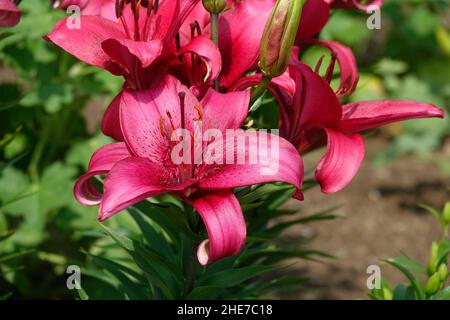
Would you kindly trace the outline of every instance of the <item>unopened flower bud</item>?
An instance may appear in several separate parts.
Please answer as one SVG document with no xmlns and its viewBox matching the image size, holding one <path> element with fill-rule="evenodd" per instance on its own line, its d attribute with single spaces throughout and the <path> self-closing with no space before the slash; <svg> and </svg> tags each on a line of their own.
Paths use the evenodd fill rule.
<svg viewBox="0 0 450 320">
<path fill-rule="evenodd" d="M 447 265 L 444 263 L 442 263 L 439 267 L 438 272 L 441 283 L 445 283 L 449 275 Z"/>
<path fill-rule="evenodd" d="M 443 212 L 443 219 L 444 221 L 447 225 L 450 224 L 450 202 L 447 202 L 444 207 Z"/>
<path fill-rule="evenodd" d="M 216 14 L 220 14 L 225 8 L 227 4 L 227 1 L 225 0 L 202 0 L 203 5 L 206 10 L 211 13 Z"/>
<path fill-rule="evenodd" d="M 429 275 L 433 274 L 437 271 L 438 265 L 438 257 L 439 245 L 437 242 L 433 242 L 431 248 L 430 258 L 428 264 L 428 273 Z"/>
<path fill-rule="evenodd" d="M 273 10 L 265 27 L 261 42 L 260 51 L 260 66 L 263 73 L 270 78 L 276 77 L 282 75 L 285 71 L 289 63 L 292 49 L 300 21 L 302 6 L 302 0 L 278 0 Z"/>
<path fill-rule="evenodd" d="M 434 273 L 429 279 L 427 284 L 425 288 L 425 292 L 430 296 L 434 295 L 439 289 L 441 284 L 440 277 L 438 273 Z"/>
</svg>

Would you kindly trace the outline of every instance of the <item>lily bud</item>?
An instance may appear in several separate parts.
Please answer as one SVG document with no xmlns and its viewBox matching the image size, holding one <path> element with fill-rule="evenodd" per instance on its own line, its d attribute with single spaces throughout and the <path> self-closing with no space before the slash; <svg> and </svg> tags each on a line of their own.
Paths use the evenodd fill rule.
<svg viewBox="0 0 450 320">
<path fill-rule="evenodd" d="M 227 1 L 225 0 L 202 0 L 203 5 L 205 9 L 209 12 L 213 14 L 220 14 L 225 8 L 227 4 Z"/>
<path fill-rule="evenodd" d="M 444 223 L 448 225 L 449 223 L 450 225 L 450 202 L 447 202 L 444 207 L 443 212 L 443 219 Z"/>
<path fill-rule="evenodd" d="M 270 78 L 276 77 L 282 75 L 285 71 L 289 63 L 292 50 L 300 21 L 302 9 L 302 0 L 278 0 L 273 10 L 265 27 L 261 42 L 260 51 L 260 68 L 265 75 Z"/>
<path fill-rule="evenodd" d="M 430 258 L 428 264 L 428 273 L 429 275 L 433 274 L 437 271 L 438 265 L 438 254 L 439 246 L 437 242 L 433 242 L 431 248 Z"/>
<path fill-rule="evenodd" d="M 449 275 L 448 269 L 446 264 L 444 263 L 442 263 L 439 267 L 438 272 L 441 283 L 445 283 Z"/>
<path fill-rule="evenodd" d="M 434 273 L 429 279 L 427 284 L 425 288 L 425 292 L 430 296 L 435 294 L 439 289 L 441 283 L 440 278 L 438 273 Z"/>
</svg>

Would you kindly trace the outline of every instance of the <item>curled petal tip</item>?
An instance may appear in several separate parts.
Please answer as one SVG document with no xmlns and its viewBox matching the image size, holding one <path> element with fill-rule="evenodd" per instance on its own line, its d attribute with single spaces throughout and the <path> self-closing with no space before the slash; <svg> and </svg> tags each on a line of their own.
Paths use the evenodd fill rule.
<svg viewBox="0 0 450 320">
<path fill-rule="evenodd" d="M 302 201 L 304 200 L 304 196 L 302 192 L 300 190 L 296 190 L 294 194 L 293 193 L 293 198 L 297 200 Z"/>
<path fill-rule="evenodd" d="M 207 240 L 202 241 L 198 247 L 197 252 L 197 256 L 199 263 L 203 266 L 207 266 L 205 265 L 209 264 L 209 256 L 210 242 L 207 238 Z"/>
</svg>

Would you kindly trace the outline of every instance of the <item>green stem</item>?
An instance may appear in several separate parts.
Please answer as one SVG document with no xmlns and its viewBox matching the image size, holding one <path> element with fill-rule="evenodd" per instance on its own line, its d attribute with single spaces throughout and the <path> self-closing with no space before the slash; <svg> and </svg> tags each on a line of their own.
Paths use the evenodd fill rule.
<svg viewBox="0 0 450 320">
<path fill-rule="evenodd" d="M 251 97 L 251 101 L 250 105 L 253 105 L 266 91 L 268 87 L 271 80 L 271 79 L 265 76 L 263 76 L 261 83 L 257 86 L 253 92 Z"/>
<path fill-rule="evenodd" d="M 217 14 L 211 13 L 211 39 L 218 49 L 219 47 L 218 29 L 219 23 L 219 15 Z M 219 83 L 218 79 L 215 79 L 214 84 L 215 90 L 218 91 L 219 89 Z"/>
</svg>

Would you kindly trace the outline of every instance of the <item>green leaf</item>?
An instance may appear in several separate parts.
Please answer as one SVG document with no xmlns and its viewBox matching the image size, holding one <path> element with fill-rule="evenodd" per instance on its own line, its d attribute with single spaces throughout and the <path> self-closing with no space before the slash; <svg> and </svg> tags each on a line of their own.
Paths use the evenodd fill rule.
<svg viewBox="0 0 450 320">
<path fill-rule="evenodd" d="M 405 275 L 410 282 L 411 285 L 414 290 L 418 300 L 423 300 L 425 296 L 425 294 L 420 284 L 421 280 L 416 278 L 416 277 L 409 269 L 415 265 L 411 264 L 411 260 L 403 258 L 390 258 L 392 259 L 383 260 L 387 263 L 395 267 L 396 268 Z"/>
<path fill-rule="evenodd" d="M 185 297 L 185 298 L 189 300 L 208 300 L 215 299 L 225 290 L 221 287 L 215 286 L 200 286 L 195 288 Z"/>
<path fill-rule="evenodd" d="M 236 286 L 250 279 L 269 273 L 274 272 L 282 267 L 270 266 L 249 266 L 247 267 L 239 268 L 228 270 L 221 271 L 213 274 L 205 274 L 202 278 L 198 280 L 198 284 L 200 284 L 203 286 L 213 286 L 223 288 L 227 288 L 231 287 Z"/>
<path fill-rule="evenodd" d="M 408 285 L 400 284 L 394 290 L 393 296 L 393 300 L 416 300 L 416 297 L 415 290 L 412 286 Z"/>
</svg>

